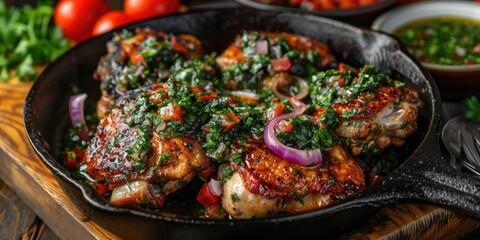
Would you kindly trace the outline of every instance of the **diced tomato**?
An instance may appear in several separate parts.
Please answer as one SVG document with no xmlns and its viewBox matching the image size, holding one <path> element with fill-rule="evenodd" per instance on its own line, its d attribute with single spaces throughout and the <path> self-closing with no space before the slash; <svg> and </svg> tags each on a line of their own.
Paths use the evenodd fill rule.
<svg viewBox="0 0 480 240">
<path fill-rule="evenodd" d="M 282 58 L 271 60 L 272 67 L 274 71 L 288 71 L 291 69 L 292 65 L 290 59 L 287 57 L 283 57 L 285 58 Z"/>
<path fill-rule="evenodd" d="M 193 94 L 197 94 L 201 92 L 203 92 L 203 90 L 201 88 L 193 86 L 191 86 L 190 89 Z"/>
<path fill-rule="evenodd" d="M 339 63 L 338 65 L 338 69 L 340 72 L 345 73 L 349 71 L 350 70 L 352 69 L 347 65 L 343 63 Z"/>
<path fill-rule="evenodd" d="M 180 106 L 176 106 L 174 109 L 173 114 L 173 119 L 174 119 L 181 122 L 182 124 L 184 120 L 183 117 L 182 110 Z"/>
<path fill-rule="evenodd" d="M 145 61 L 143 55 L 139 54 L 134 54 L 136 55 L 132 55 L 130 58 L 131 63 L 135 65 L 140 62 L 141 63 L 145 63 Z"/>
<path fill-rule="evenodd" d="M 359 1 L 357 0 L 343 0 L 339 2 L 339 8 L 342 9 L 354 8 L 359 6 Z"/>
<path fill-rule="evenodd" d="M 205 179 L 208 179 L 212 177 L 215 171 L 215 168 L 211 166 L 207 168 L 200 171 L 202 172 L 200 172 L 201 176 Z"/>
<path fill-rule="evenodd" d="M 352 67 L 348 65 L 343 63 L 339 63 L 338 68 L 339 71 L 343 73 L 347 73 L 348 71 L 352 71 L 356 74 L 360 73 L 359 72 L 359 70 Z"/>
<path fill-rule="evenodd" d="M 101 183 L 95 183 L 96 187 L 96 190 L 100 195 L 104 195 L 108 190 L 107 186 Z"/>
<path fill-rule="evenodd" d="M 209 188 L 208 183 L 204 183 L 204 184 L 198 193 L 196 197 L 196 200 L 199 202 L 206 208 L 210 206 L 211 206 L 219 201 L 220 196 L 217 196 L 212 193 Z"/>
<path fill-rule="evenodd" d="M 175 52 L 182 53 L 187 53 L 189 51 L 188 48 L 178 41 L 176 36 L 172 36 L 171 43 L 172 43 L 172 47 Z"/>
<path fill-rule="evenodd" d="M 231 130 L 235 125 L 239 124 L 241 120 L 238 117 L 234 112 L 230 112 L 230 113 L 220 115 L 220 116 L 222 120 L 222 127 L 227 130 Z"/>
<path fill-rule="evenodd" d="M 213 99 L 217 98 L 217 94 L 215 93 L 210 93 L 212 94 L 198 96 L 197 99 L 203 101 L 209 101 Z"/>
<path fill-rule="evenodd" d="M 285 109 L 285 105 L 282 103 L 278 103 L 277 105 L 276 103 L 274 117 L 277 117 L 283 115 Z"/>
<path fill-rule="evenodd" d="M 82 163 L 84 158 L 84 152 L 82 152 L 79 148 L 75 147 L 73 149 L 69 151 L 67 149 L 65 152 L 66 160 L 66 164 L 68 168 L 73 169 L 77 169 L 80 163 Z"/>
<path fill-rule="evenodd" d="M 345 85 L 345 79 L 343 78 L 339 78 L 338 81 L 338 86 L 341 87 L 345 87 L 346 83 Z"/>
<path fill-rule="evenodd" d="M 293 129 L 293 125 L 290 123 L 288 123 L 288 124 L 284 130 L 283 131 L 284 133 L 288 133 L 289 132 Z"/>
</svg>

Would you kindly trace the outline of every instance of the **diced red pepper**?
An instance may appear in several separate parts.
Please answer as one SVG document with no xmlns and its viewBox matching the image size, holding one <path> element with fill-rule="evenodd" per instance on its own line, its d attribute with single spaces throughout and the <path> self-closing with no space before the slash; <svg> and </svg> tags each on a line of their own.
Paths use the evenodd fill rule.
<svg viewBox="0 0 480 240">
<path fill-rule="evenodd" d="M 274 71 L 288 71 L 291 69 L 292 65 L 290 59 L 287 57 L 283 57 L 285 58 L 282 58 L 271 60 L 272 67 Z"/>
<path fill-rule="evenodd" d="M 95 183 L 96 187 L 96 190 L 100 195 L 104 195 L 108 190 L 107 186 L 101 183 Z"/>
<path fill-rule="evenodd" d="M 189 51 L 186 46 L 185 46 L 178 41 L 176 36 L 172 36 L 171 41 L 173 50 L 176 52 L 181 53 L 187 53 Z"/>
<path fill-rule="evenodd" d="M 184 120 L 183 117 L 182 110 L 180 106 L 175 106 L 177 107 L 174 107 L 173 115 L 173 119 L 174 119 L 181 122 L 182 124 Z"/>
<path fill-rule="evenodd" d="M 289 123 L 288 124 L 284 130 L 283 131 L 284 133 L 288 133 L 289 132 L 294 128 L 293 125 L 294 124 Z"/>
<path fill-rule="evenodd" d="M 341 87 L 345 87 L 346 83 L 345 85 L 345 79 L 343 78 L 339 78 L 338 81 L 338 86 Z"/>
<path fill-rule="evenodd" d="M 230 112 L 230 113 L 220 115 L 220 116 L 222 120 L 222 127 L 227 130 L 231 130 L 235 125 L 239 124 L 241 120 L 238 117 L 234 112 Z"/>
<path fill-rule="evenodd" d="M 200 171 L 202 172 L 200 172 L 201 176 L 205 179 L 208 179 L 212 177 L 215 171 L 215 168 L 211 166 L 207 168 Z"/>
<path fill-rule="evenodd" d="M 73 169 L 77 169 L 80 163 L 82 163 L 84 158 L 84 152 L 82 152 L 79 148 L 75 147 L 69 151 L 67 149 L 65 152 L 66 160 L 66 164 L 68 168 Z"/>
<path fill-rule="evenodd" d="M 200 190 L 197 195 L 196 200 L 199 202 L 206 208 L 213 205 L 219 201 L 220 197 L 213 194 L 210 190 L 208 183 L 205 183 Z"/>
<path fill-rule="evenodd" d="M 215 93 L 210 93 L 212 94 L 198 96 L 197 99 L 203 101 L 209 101 L 213 99 L 217 98 L 217 94 Z"/>
</svg>

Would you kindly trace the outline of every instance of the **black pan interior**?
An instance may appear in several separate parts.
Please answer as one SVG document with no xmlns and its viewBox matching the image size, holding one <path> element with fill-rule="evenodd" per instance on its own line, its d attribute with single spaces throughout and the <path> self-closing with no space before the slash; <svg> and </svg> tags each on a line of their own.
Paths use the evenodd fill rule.
<svg viewBox="0 0 480 240">
<path fill-rule="evenodd" d="M 368 195 L 372 192 L 379 191 L 378 188 L 370 189 L 350 201 L 358 204 L 343 205 L 348 201 L 338 203 L 326 208 L 300 214 L 242 221 L 201 219 L 195 213 L 178 210 L 151 210 L 140 208 L 119 208 L 111 205 L 104 199 L 96 194 L 89 186 L 81 184 L 57 159 L 62 134 L 68 121 L 67 102 L 74 88 L 89 94 L 88 101 L 93 104 L 99 97 L 98 82 L 92 80 L 92 74 L 101 56 L 106 53 L 105 44 L 113 35 L 108 33 L 80 44 L 49 66 L 34 85 L 27 99 L 24 112 L 26 130 L 32 144 L 46 165 L 58 176 L 76 188 L 80 189 L 85 199 L 96 208 L 109 212 L 122 213 L 129 213 L 142 218 L 178 223 L 184 226 L 191 224 L 205 226 L 212 224 L 227 226 L 238 226 L 238 229 L 255 224 L 262 227 L 283 224 L 297 227 L 303 223 L 309 225 L 319 221 L 327 222 L 326 228 L 346 229 L 369 218 L 380 207 L 378 203 L 368 203 Z M 367 64 L 373 64 L 379 69 L 395 77 L 405 81 L 411 86 L 417 88 L 425 105 L 420 114 L 418 131 L 410 139 L 405 149 L 406 154 L 405 159 L 419 150 L 430 132 L 437 130 L 440 119 L 440 98 L 434 82 L 428 74 L 414 61 L 409 58 L 395 39 L 387 35 L 358 28 L 339 22 L 319 17 L 294 13 L 285 13 L 262 11 L 221 10 L 217 11 L 197 12 L 155 19 L 131 25 L 127 28 L 132 30 L 138 27 L 149 27 L 157 30 L 175 33 L 186 33 L 195 35 L 202 41 L 208 51 L 221 52 L 233 40 L 235 36 L 245 30 L 285 31 L 310 37 L 328 44 L 339 60 L 358 67 Z M 188 207 L 190 202 L 177 203 Z M 345 217 L 335 219 L 332 214 Z"/>
</svg>

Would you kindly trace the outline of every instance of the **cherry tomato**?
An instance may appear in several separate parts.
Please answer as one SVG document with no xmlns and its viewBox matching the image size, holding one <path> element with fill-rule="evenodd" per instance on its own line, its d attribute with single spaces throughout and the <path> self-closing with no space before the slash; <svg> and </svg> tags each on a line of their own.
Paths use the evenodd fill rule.
<svg viewBox="0 0 480 240">
<path fill-rule="evenodd" d="M 80 42 L 90 37 L 96 20 L 105 13 L 109 11 L 108 5 L 102 0 L 61 0 L 56 6 L 54 10 L 54 23 L 62 29 L 64 36 L 76 42 Z"/>
<path fill-rule="evenodd" d="M 178 12 L 180 7 L 180 0 L 124 0 L 124 11 L 136 20 L 140 20 L 152 17 L 165 15 L 173 13 Z"/>
<path fill-rule="evenodd" d="M 100 35 L 101 34 L 109 31 L 118 27 L 124 26 L 133 21 L 133 18 L 128 15 L 122 11 L 111 11 L 104 14 L 95 22 L 92 33 L 92 36 Z"/>
</svg>

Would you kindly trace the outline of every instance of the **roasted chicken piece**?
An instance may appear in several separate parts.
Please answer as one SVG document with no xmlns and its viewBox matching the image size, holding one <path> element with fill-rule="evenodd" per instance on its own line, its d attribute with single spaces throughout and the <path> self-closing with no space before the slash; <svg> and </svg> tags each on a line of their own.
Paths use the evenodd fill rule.
<svg viewBox="0 0 480 240">
<path fill-rule="evenodd" d="M 340 120 L 335 131 L 337 135 L 354 156 L 378 153 L 390 146 L 400 146 L 404 144 L 406 138 L 416 130 L 418 114 L 423 104 L 416 90 L 408 87 L 403 83 L 392 80 L 382 74 L 377 74 L 370 65 L 361 69 L 359 73 L 351 74 L 331 71 L 324 75 L 322 80 L 311 86 L 312 92 L 312 98 L 316 104 L 321 106 L 314 115 L 320 118 L 328 112 L 326 106 L 330 105 L 338 115 Z M 351 80 L 345 79 L 350 76 L 354 76 Z"/>
<path fill-rule="evenodd" d="M 244 159 L 244 166 L 232 163 L 230 167 L 236 170 L 223 186 L 222 206 L 233 218 L 242 218 L 263 217 L 273 213 L 284 212 L 301 212 L 325 206 L 338 199 L 350 196 L 361 191 L 365 188 L 365 182 L 363 170 L 351 156 L 338 144 L 334 144 L 332 148 L 324 153 L 322 164 L 314 167 L 302 167 L 281 158 L 265 147 L 254 145 L 247 150 Z"/>
<path fill-rule="evenodd" d="M 98 181 L 105 181 L 109 189 L 113 189 L 111 203 L 116 205 L 151 204 L 158 207 L 162 206 L 167 195 L 177 190 L 193 179 L 202 170 L 210 167 L 210 160 L 206 157 L 201 148 L 201 143 L 187 136 L 172 137 L 161 135 L 158 129 L 153 129 L 153 124 L 148 120 L 160 116 L 165 119 L 169 117 L 164 108 L 156 108 L 154 104 L 162 101 L 158 96 L 164 97 L 163 91 L 167 89 L 167 84 L 157 84 L 146 88 L 142 88 L 130 91 L 120 97 L 114 106 L 100 121 L 95 135 L 87 149 L 85 158 L 88 174 Z"/>
<path fill-rule="evenodd" d="M 187 59 L 193 57 L 201 57 L 204 51 L 200 41 L 195 37 L 191 35 L 183 34 L 176 36 L 161 32 L 157 32 L 150 29 L 137 29 L 135 35 L 131 36 L 127 34 L 117 34 L 112 41 L 107 42 L 107 54 L 102 57 L 94 74 L 94 78 L 102 82 L 100 87 L 102 95 L 97 104 L 97 114 L 99 118 L 113 105 L 116 99 L 124 94 L 129 90 L 137 88 L 141 86 L 147 85 L 167 79 L 171 74 L 170 67 L 176 63 L 176 58 Z"/>
</svg>

